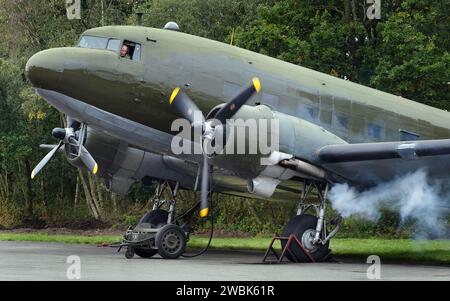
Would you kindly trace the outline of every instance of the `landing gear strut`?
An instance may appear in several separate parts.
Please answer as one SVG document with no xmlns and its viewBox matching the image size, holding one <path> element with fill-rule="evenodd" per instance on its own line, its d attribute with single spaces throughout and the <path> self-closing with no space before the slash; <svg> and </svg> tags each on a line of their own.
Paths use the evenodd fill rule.
<svg viewBox="0 0 450 301">
<path fill-rule="evenodd" d="M 117 246 L 119 250 L 125 246 L 127 249 L 124 257 L 131 259 L 135 254 L 143 258 L 149 258 L 158 253 L 165 259 L 175 259 L 179 257 L 184 253 L 189 236 L 192 217 L 198 206 L 195 206 L 177 218 L 175 216 L 176 202 L 176 198 L 179 187 L 179 182 L 175 183 L 166 181 L 160 181 L 156 189 L 155 195 L 153 199 L 153 209 L 143 216 L 136 227 L 128 229 L 121 244 Z M 170 196 L 167 200 L 162 197 L 167 188 Z M 163 206 L 169 209 L 164 211 Z"/>
<path fill-rule="evenodd" d="M 313 257 L 315 261 L 326 261 L 330 254 L 329 243 L 330 239 L 335 236 L 340 227 L 341 217 L 337 216 L 327 223 L 325 216 L 326 202 L 329 184 L 320 182 L 310 182 L 304 181 L 300 201 L 298 206 L 297 215 L 288 222 L 283 231 L 283 236 L 286 237 L 292 234 L 296 235 L 307 252 Z M 309 262 L 309 258 L 301 251 L 299 247 L 294 245 L 291 250 L 293 255 L 287 254 L 288 259 L 294 262 Z M 318 204 L 308 203 L 307 199 L 314 190 L 318 198 Z M 313 214 L 307 214 L 311 209 Z M 282 242 L 283 249 L 286 242 Z M 332 228 L 330 232 L 327 231 Z"/>
</svg>

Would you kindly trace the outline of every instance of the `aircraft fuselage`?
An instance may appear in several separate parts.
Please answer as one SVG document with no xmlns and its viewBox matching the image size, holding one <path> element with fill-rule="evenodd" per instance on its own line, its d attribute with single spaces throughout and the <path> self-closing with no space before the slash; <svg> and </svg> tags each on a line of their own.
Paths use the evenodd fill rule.
<svg viewBox="0 0 450 301">
<path fill-rule="evenodd" d="M 36 80 L 36 86 L 56 91 L 112 113 L 168 133 L 172 121 L 178 117 L 169 110 L 167 103 L 170 93 L 177 86 L 183 87 L 188 94 L 206 114 L 215 106 L 231 98 L 236 90 L 255 76 L 261 79 L 264 92 L 252 99 L 250 104 L 266 104 L 274 110 L 301 118 L 321 126 L 349 142 L 388 141 L 398 141 L 405 132 L 421 139 L 450 138 L 450 114 L 444 111 L 308 69 L 222 43 L 178 32 L 142 27 L 117 27 L 96 28 L 86 31 L 83 35 L 131 41 L 140 44 L 142 53 L 139 61 L 121 57 L 114 51 L 76 47 L 51 49 L 39 53 L 28 65 L 38 62 L 35 68 L 45 80 Z M 47 71 L 38 70 L 41 62 L 46 64 Z"/>
</svg>

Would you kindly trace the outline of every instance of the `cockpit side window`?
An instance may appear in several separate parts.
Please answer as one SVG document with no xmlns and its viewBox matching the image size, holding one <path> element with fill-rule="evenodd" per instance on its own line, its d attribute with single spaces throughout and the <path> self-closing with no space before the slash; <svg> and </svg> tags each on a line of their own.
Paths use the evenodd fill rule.
<svg viewBox="0 0 450 301">
<path fill-rule="evenodd" d="M 78 44 L 78 47 L 84 48 L 99 49 L 106 49 L 108 41 L 108 38 L 99 37 L 91 36 L 82 36 Z"/>
<path fill-rule="evenodd" d="M 109 39 L 107 46 L 107 50 L 113 51 L 117 53 L 119 52 L 121 44 L 121 40 L 117 39 Z"/>
<path fill-rule="evenodd" d="M 80 38 L 77 46 L 82 48 L 99 49 L 107 50 L 119 53 L 120 57 L 134 61 L 138 62 L 141 61 L 141 44 L 136 43 L 128 40 L 123 41 L 119 39 L 93 36 L 85 35 Z"/>
<path fill-rule="evenodd" d="M 120 57 L 125 58 L 127 58 L 134 61 L 140 61 L 141 59 L 141 45 L 127 40 L 125 40 L 122 45 L 119 54 L 120 52 Z"/>
</svg>

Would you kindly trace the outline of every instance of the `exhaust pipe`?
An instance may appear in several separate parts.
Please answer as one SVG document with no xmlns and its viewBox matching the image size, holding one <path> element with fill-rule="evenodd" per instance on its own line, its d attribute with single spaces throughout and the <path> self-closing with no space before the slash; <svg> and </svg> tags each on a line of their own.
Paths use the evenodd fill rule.
<svg viewBox="0 0 450 301">
<path fill-rule="evenodd" d="M 327 175 L 325 170 L 321 168 L 304 161 L 297 159 L 294 158 L 290 159 L 281 161 L 281 165 L 285 167 L 289 167 L 299 172 L 313 177 L 320 180 L 326 180 Z"/>
<path fill-rule="evenodd" d="M 248 192 L 259 196 L 266 197 L 271 197 L 273 194 L 276 188 L 280 182 L 280 180 L 268 177 L 262 176 L 257 177 L 252 179 L 249 179 L 247 184 Z"/>
</svg>

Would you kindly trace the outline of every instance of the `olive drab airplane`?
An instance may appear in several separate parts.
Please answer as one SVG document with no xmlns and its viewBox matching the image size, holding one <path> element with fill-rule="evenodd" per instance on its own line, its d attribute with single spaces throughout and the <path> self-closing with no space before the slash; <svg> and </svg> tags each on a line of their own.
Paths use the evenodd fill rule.
<svg viewBox="0 0 450 301">
<path fill-rule="evenodd" d="M 32 172 L 33 179 L 58 150 L 64 152 L 69 162 L 79 168 L 84 168 L 103 179 L 108 190 L 125 194 L 132 183 L 140 181 L 145 184 L 158 183 L 154 207 L 140 221 L 133 233 L 144 239 L 133 245 L 131 237 L 127 242 L 129 253 L 149 258 L 158 252 L 164 258 L 177 258 L 183 254 L 189 234 L 192 211 L 203 217 L 209 216 L 209 194 L 213 192 L 263 199 L 288 200 L 298 203 L 297 215 L 286 224 L 283 235 L 295 234 L 315 261 L 325 260 L 329 254 L 329 241 L 338 231 L 342 218 L 338 216 L 327 218 L 325 212 L 328 188 L 335 183 L 345 183 L 363 189 L 425 167 L 431 177 L 447 178 L 450 167 L 450 113 L 403 98 L 230 45 L 180 32 L 172 22 L 167 28 L 160 29 L 137 26 L 113 26 L 90 29 L 82 34 L 76 46 L 44 50 L 31 57 L 26 66 L 26 73 L 37 93 L 54 107 L 67 115 L 67 128 L 54 128 L 52 135 L 59 141 Z M 177 133 L 171 130 L 173 121 L 180 118 L 189 121 L 193 128 L 200 128 L 202 149 L 229 120 L 278 120 L 278 148 L 269 154 L 177 153 L 173 151 L 172 142 Z M 183 221 L 175 218 L 176 193 L 180 189 L 202 191 L 197 207 L 182 215 Z M 296 246 L 288 257 L 292 261 L 309 260 Z M 162 201 L 161 194 L 170 190 L 170 198 Z M 270 136 L 270 129 L 258 129 Z M 218 124 L 211 124 L 211 119 L 219 120 Z"/>
</svg>

